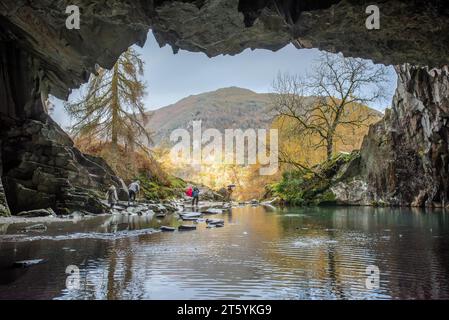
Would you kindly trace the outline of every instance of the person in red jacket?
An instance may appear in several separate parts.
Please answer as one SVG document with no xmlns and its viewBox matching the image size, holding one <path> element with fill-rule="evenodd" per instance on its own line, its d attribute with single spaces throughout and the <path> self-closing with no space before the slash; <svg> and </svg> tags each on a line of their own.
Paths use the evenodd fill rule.
<svg viewBox="0 0 449 320">
<path fill-rule="evenodd" d="M 188 197 L 192 197 L 193 193 L 193 189 L 191 185 L 186 191 L 186 194 Z"/>
</svg>

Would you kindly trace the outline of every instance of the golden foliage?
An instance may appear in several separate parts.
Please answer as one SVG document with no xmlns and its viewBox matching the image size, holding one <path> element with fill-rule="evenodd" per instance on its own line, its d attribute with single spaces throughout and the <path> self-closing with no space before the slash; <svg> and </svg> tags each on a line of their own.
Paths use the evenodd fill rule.
<svg viewBox="0 0 449 320">
<path fill-rule="evenodd" d="M 85 137 L 81 137 L 76 139 L 75 140 L 75 145 L 84 153 L 103 158 L 108 164 L 115 171 L 117 175 L 124 179 L 127 183 L 135 179 L 140 176 L 145 176 L 147 179 L 159 182 L 164 185 L 169 185 L 168 175 L 164 171 L 158 161 L 148 153 L 141 150 L 131 150 L 128 146 L 119 145 L 116 147 L 109 142 L 104 142 L 97 140 L 93 141 Z"/>
<path fill-rule="evenodd" d="M 295 120 L 280 116 L 273 121 L 273 128 L 279 129 L 279 148 L 280 156 L 284 165 L 288 167 L 304 166 L 309 168 L 326 160 L 326 149 L 314 147 L 319 139 L 318 135 L 301 135 L 295 134 Z M 351 121 L 355 119 L 365 119 L 360 126 L 338 126 L 336 130 L 336 136 L 333 153 L 349 153 L 360 148 L 364 137 L 367 133 L 370 125 L 378 122 L 381 118 L 382 114 L 366 106 L 353 103 L 347 107 L 347 111 L 343 116 L 343 121 Z"/>
</svg>

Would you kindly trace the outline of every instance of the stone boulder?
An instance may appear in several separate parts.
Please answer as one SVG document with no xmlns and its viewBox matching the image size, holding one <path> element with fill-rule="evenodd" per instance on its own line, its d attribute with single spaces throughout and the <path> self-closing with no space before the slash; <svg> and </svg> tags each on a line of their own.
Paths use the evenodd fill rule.
<svg viewBox="0 0 449 320">
<path fill-rule="evenodd" d="M 104 193 L 112 183 L 120 190 L 126 188 L 122 180 L 117 177 L 103 159 L 83 154 L 75 148 L 72 141 L 66 133 L 60 129 L 49 117 L 45 121 L 29 120 L 17 123 L 8 130 L 2 130 L 2 153 L 9 156 L 3 158 L 3 183 L 10 210 L 15 213 L 46 208 L 51 208 L 58 214 L 69 214 L 75 211 L 85 211 L 93 213 L 102 213 L 107 209 L 100 199 L 104 198 Z"/>
<path fill-rule="evenodd" d="M 9 208 L 7 204 L 7 201 L 3 186 L 1 179 L 0 177 L 0 217 L 3 216 L 9 216 L 10 214 Z"/>
<path fill-rule="evenodd" d="M 50 208 L 48 209 L 39 209 L 27 211 L 23 211 L 17 214 L 18 217 L 24 217 L 28 218 L 39 217 L 43 217 L 56 216 L 55 212 Z"/>
<path fill-rule="evenodd" d="M 0 141 L 0 217 L 3 216 L 9 216 L 10 214 L 9 208 L 7 203 L 7 199 L 5 193 L 2 180 L 2 171 L 3 173 L 2 166 L 2 162 L 1 143 L 1 139 Z"/>
</svg>

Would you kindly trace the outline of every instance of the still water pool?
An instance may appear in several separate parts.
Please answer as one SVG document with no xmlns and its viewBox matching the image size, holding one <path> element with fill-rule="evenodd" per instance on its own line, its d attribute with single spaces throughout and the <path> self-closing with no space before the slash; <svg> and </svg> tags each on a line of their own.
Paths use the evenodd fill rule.
<svg viewBox="0 0 449 320">
<path fill-rule="evenodd" d="M 224 228 L 208 229 L 205 223 L 199 223 L 196 231 L 165 233 L 152 233 L 152 229 L 162 225 L 179 224 L 175 215 L 160 220 L 150 217 L 128 216 L 101 216 L 86 220 L 49 224 L 47 232 L 20 233 L 21 225 L 0 225 L 0 299 L 241 299 L 449 299 L 449 214 L 442 211 L 424 211 L 408 209 L 341 207 L 313 208 L 267 209 L 263 207 L 244 207 L 233 209 L 230 213 L 214 216 L 225 220 Z M 66 289 L 66 268 L 71 265 L 79 267 L 79 289 Z M 47 259 L 46 263 L 25 269 L 11 267 L 14 261 L 26 259 Z M 367 270 L 371 265 L 379 269 L 379 286 L 366 286 Z"/>
</svg>

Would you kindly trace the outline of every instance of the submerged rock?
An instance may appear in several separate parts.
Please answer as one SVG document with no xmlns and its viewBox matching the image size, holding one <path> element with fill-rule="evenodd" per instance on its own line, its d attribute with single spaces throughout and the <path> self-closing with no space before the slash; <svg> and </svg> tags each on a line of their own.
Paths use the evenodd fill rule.
<svg viewBox="0 0 449 320">
<path fill-rule="evenodd" d="M 47 230 L 47 226 L 43 224 L 37 224 L 35 225 L 29 226 L 24 228 L 23 230 L 26 232 L 36 231 L 40 231 L 42 232 Z"/>
</svg>

